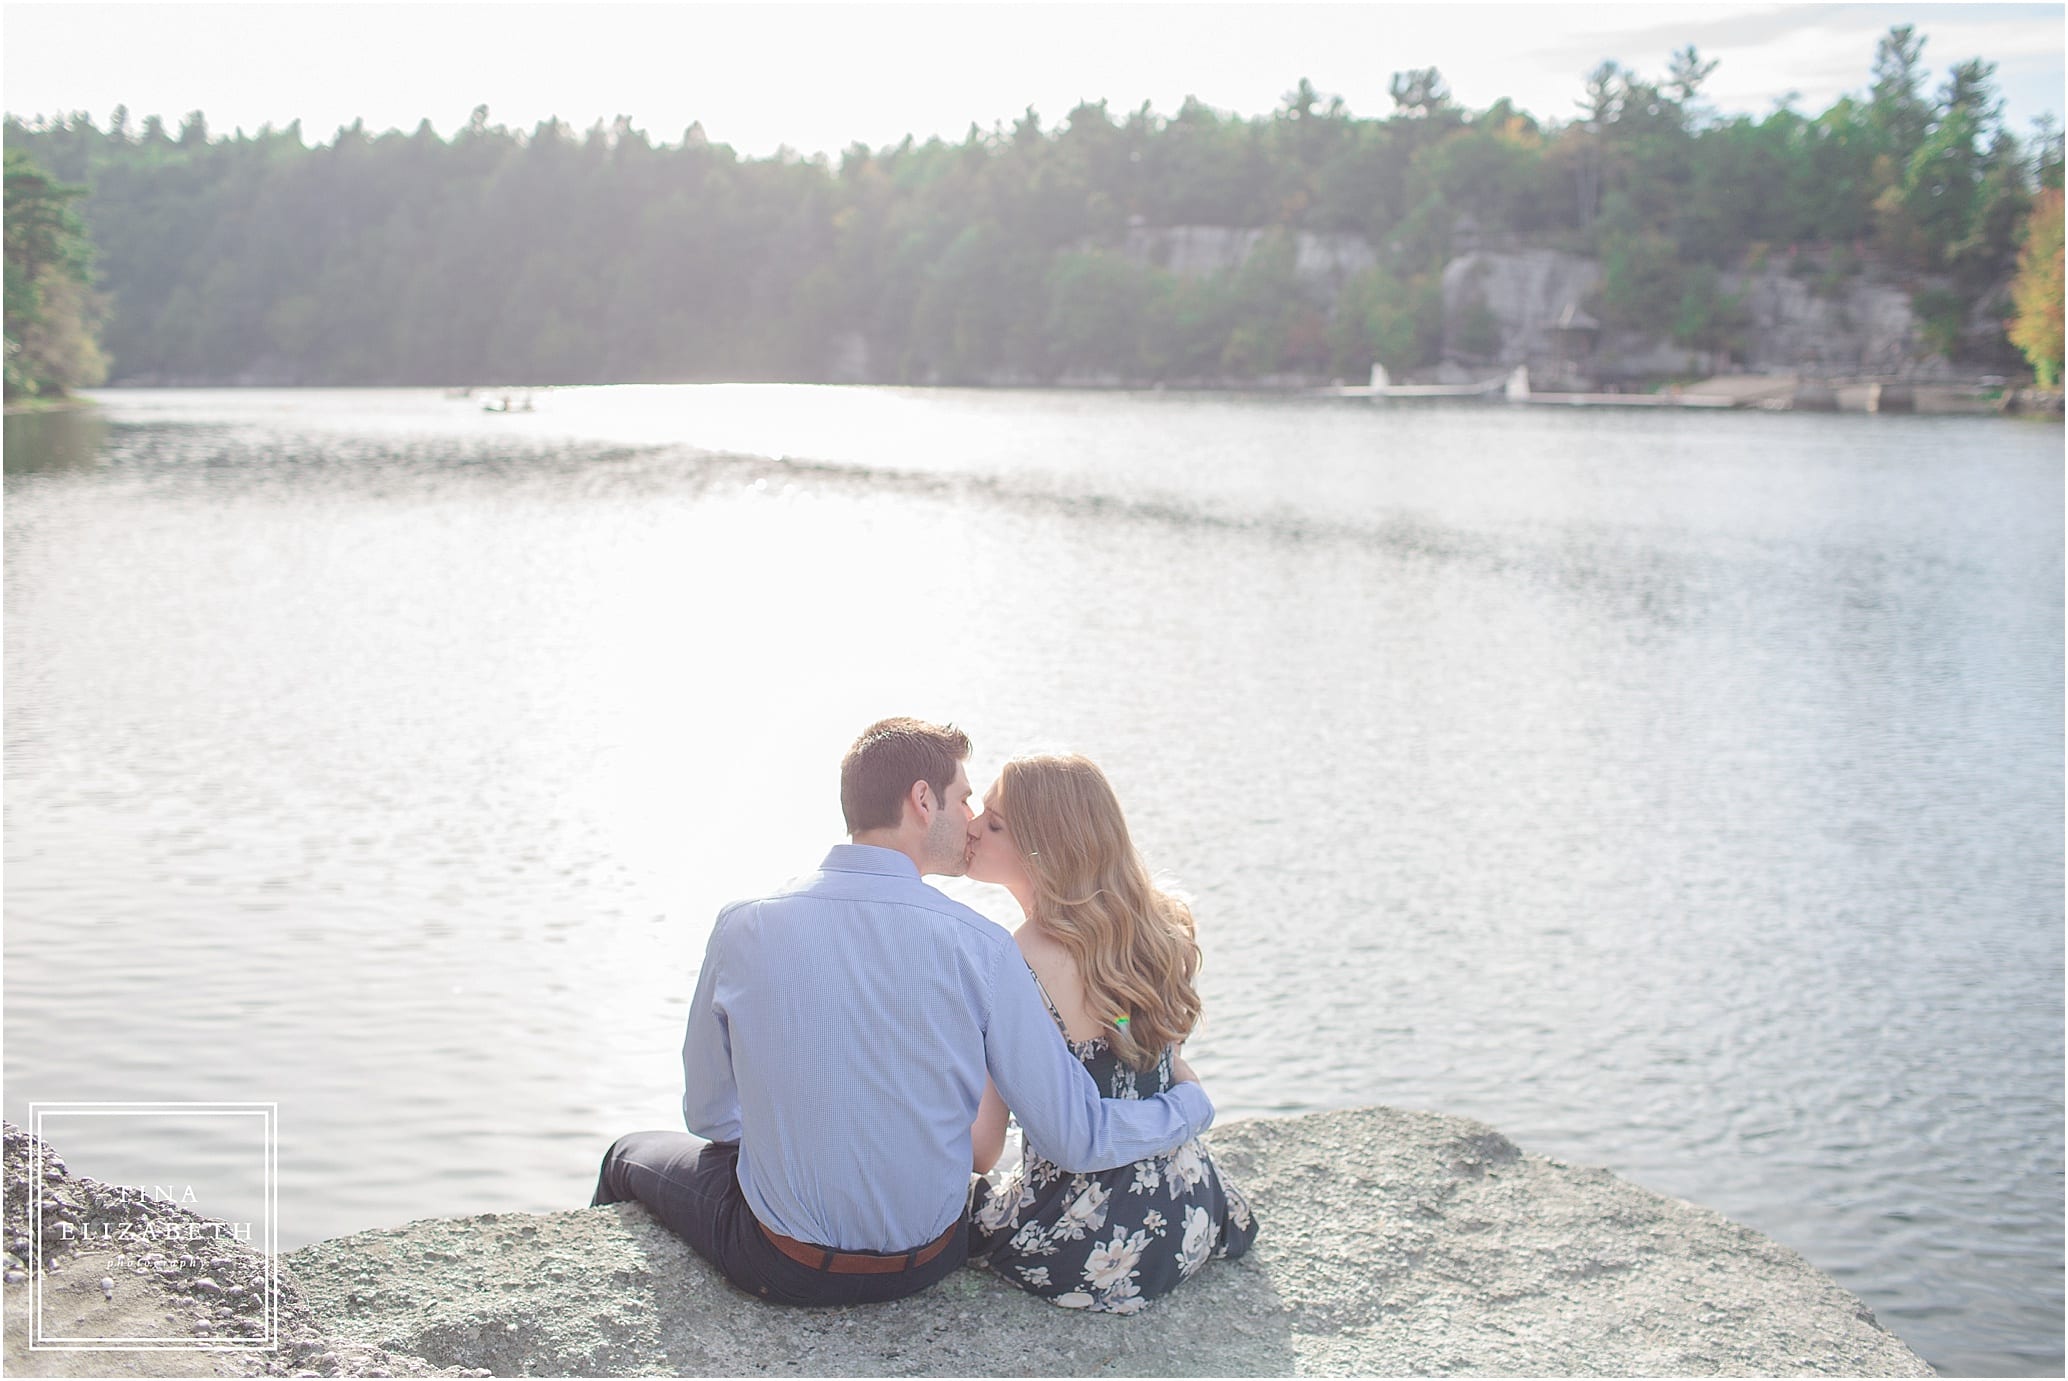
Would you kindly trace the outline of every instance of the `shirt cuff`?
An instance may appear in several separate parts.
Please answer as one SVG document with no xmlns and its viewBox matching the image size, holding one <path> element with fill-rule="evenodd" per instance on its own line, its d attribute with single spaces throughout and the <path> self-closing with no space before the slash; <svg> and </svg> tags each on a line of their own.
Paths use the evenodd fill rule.
<svg viewBox="0 0 2068 1381">
<path fill-rule="evenodd" d="M 1198 1136 L 1208 1130 L 1214 1119 L 1215 1111 L 1212 1103 L 1198 1083 L 1188 1081 L 1175 1084 L 1169 1092 L 1176 1100 L 1178 1108 L 1190 1127 L 1189 1138 Z"/>
</svg>

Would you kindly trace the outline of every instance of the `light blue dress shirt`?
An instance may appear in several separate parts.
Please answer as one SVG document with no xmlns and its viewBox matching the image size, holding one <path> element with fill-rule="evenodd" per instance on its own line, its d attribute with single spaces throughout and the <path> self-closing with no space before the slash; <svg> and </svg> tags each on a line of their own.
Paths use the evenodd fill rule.
<svg viewBox="0 0 2068 1381">
<path fill-rule="evenodd" d="M 820 868 L 768 898 L 727 905 L 715 923 L 691 1006 L 683 1051 L 685 1123 L 700 1137 L 741 1143 L 738 1178 L 746 1201 L 762 1224 L 799 1241 L 845 1250 L 901 1252 L 933 1241 L 963 1213 L 971 1168 L 970 1129 L 989 1073 L 1034 1150 L 1069 1171 L 1106 1169 L 1169 1150 L 1204 1131 L 1213 1119 L 1212 1103 L 1195 1083 L 1143 1101 L 1105 1100 L 1058 1032 L 1008 931 L 922 882 L 915 864 L 900 852 L 852 844 L 833 847 Z"/>
</svg>

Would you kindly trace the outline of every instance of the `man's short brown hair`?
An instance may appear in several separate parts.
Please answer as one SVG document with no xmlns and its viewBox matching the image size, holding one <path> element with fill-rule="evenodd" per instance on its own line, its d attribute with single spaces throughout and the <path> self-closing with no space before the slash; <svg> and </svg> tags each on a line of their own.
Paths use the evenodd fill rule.
<svg viewBox="0 0 2068 1381">
<path fill-rule="evenodd" d="M 900 825 L 903 801 L 914 783 L 924 779 L 943 804 L 959 763 L 972 752 L 969 736 L 952 725 L 938 726 L 906 716 L 879 720 L 860 735 L 844 757 L 841 769 L 841 805 L 849 834 Z"/>
</svg>

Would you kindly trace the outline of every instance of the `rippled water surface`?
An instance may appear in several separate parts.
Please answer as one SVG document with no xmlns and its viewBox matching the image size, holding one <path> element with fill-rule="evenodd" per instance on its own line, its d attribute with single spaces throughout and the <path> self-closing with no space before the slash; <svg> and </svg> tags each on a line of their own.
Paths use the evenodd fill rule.
<svg viewBox="0 0 2068 1381">
<path fill-rule="evenodd" d="M 2062 1369 L 2062 443 L 2059 428 L 2006 420 L 1425 408 L 1237 397 L 758 387 L 564 389 L 509 417 L 430 391 L 105 392 L 99 420 L 9 419 L 6 492 L 6 1114 L 47 1099 L 277 1101 L 282 1246 L 425 1216 L 583 1204 L 602 1148 L 625 1129 L 677 1125 L 679 1027 L 714 908 L 807 867 L 839 833 L 835 764 L 856 730 L 887 712 L 955 719 L 977 739 L 976 780 L 1014 750 L 1073 746 L 1107 766 L 1149 860 L 1194 893 L 1206 950 L 1207 1023 L 1192 1049 L 1224 1118 L 1383 1102 L 1481 1117 L 1525 1146 L 1715 1207 L 1803 1251 L 1945 1371 L 2056 1374 Z M 103 1175 L 114 1149 L 67 1142 L 75 1167 Z M 1005 894 L 958 881 L 948 889 L 1005 918 Z"/>
</svg>

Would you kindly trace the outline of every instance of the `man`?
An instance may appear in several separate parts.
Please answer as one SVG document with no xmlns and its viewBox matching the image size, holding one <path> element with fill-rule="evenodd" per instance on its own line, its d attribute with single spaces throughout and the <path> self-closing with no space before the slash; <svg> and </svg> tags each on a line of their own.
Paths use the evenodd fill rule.
<svg viewBox="0 0 2068 1381">
<path fill-rule="evenodd" d="M 606 1155 L 593 1203 L 637 1199 L 741 1288 L 784 1304 L 831 1305 L 890 1300 L 922 1290 L 965 1262 L 972 1123 L 989 1076 L 1039 1152 L 1068 1171 L 1107 1169 L 1176 1147 L 1209 1127 L 1213 1106 L 1180 1061 L 1178 1086 L 1151 1100 L 1104 1100 L 1059 1035 L 1008 932 L 920 881 L 922 874 L 960 875 L 966 869 L 975 818 L 964 763 L 971 745 L 962 731 L 901 717 L 870 726 L 842 761 L 841 801 L 851 843 L 832 848 L 819 869 L 767 897 L 722 909 L 709 940 L 683 1043 L 685 1124 L 709 1144 L 677 1132 L 639 1132 L 618 1140 Z"/>
</svg>

